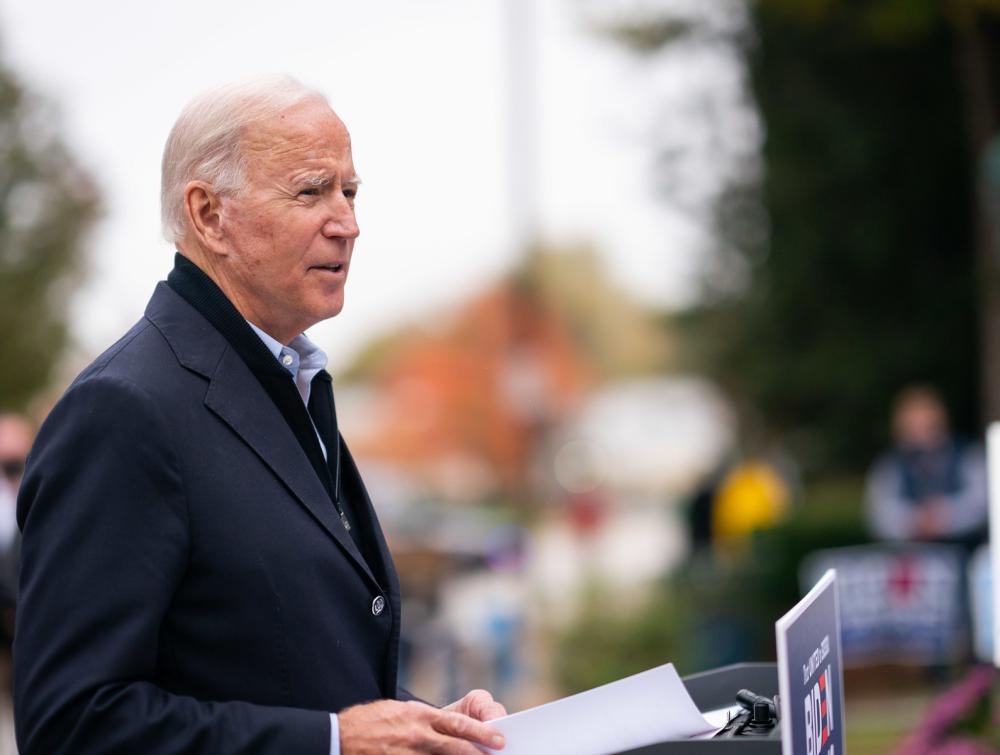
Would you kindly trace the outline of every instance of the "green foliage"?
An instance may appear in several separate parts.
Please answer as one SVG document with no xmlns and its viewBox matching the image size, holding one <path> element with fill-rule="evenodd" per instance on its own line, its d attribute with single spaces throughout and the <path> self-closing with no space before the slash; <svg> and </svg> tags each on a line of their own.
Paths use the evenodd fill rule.
<svg viewBox="0 0 1000 755">
<path fill-rule="evenodd" d="M 767 632 L 766 646 L 768 655 L 773 655 L 773 622 L 797 602 L 803 593 L 799 581 L 799 568 L 805 557 L 817 550 L 850 546 L 870 542 L 863 516 L 863 480 L 854 478 L 830 480 L 810 487 L 800 503 L 786 520 L 775 527 L 755 533 L 751 562 L 739 568 L 749 568 L 748 576 L 752 576 L 756 601 L 756 625 Z"/>
<path fill-rule="evenodd" d="M 692 25 L 681 20 L 667 17 L 665 18 L 655 18 L 643 23 L 625 22 L 611 25 L 605 28 L 603 32 L 632 49 L 642 53 L 651 53 L 676 40 L 684 37 L 692 32 Z"/>
<path fill-rule="evenodd" d="M 736 662 L 765 660 L 774 657 L 774 621 L 801 598 L 798 570 L 804 557 L 817 549 L 855 545 L 867 541 L 862 515 L 862 480 L 847 478 L 812 487 L 786 520 L 773 528 L 757 533 L 747 550 L 724 554 L 700 553 L 658 587 L 636 612 L 622 612 L 610 606 L 606 595 L 597 590 L 590 595 L 580 618 L 555 642 L 555 675 L 565 693 L 580 691 L 671 660 L 683 675 Z"/>
<path fill-rule="evenodd" d="M 750 87 L 765 127 L 762 176 L 749 172 L 732 183 L 716 207 L 716 233 L 748 273 L 745 288 L 706 298 L 703 306 L 686 317 L 687 358 L 705 368 L 785 436 L 790 448 L 811 474 L 863 469 L 888 441 L 888 414 L 892 397 L 906 382 L 927 381 L 942 390 L 963 432 L 976 432 L 979 361 L 971 164 L 967 145 L 954 35 L 943 25 L 888 42 L 843 20 L 850 6 L 831 2 L 793 6 L 764 0 L 754 6 L 755 42 L 746 48 Z M 892 11 L 892 3 L 867 3 L 864 8 Z M 762 204 L 768 218 L 766 234 L 759 231 Z"/>
<path fill-rule="evenodd" d="M 603 380 L 648 374 L 666 369 L 670 365 L 672 341 L 671 323 L 663 317 L 658 317 L 613 284 L 596 251 L 588 247 L 571 248 L 532 248 L 509 277 L 521 290 L 557 315 L 566 327 L 579 352 L 599 379 Z M 379 375 L 392 360 L 402 346 L 413 340 L 414 330 L 409 327 L 387 333 L 369 342 L 339 377 L 346 382 L 363 382 Z"/>
<path fill-rule="evenodd" d="M 964 429 L 975 426 L 978 358 L 971 180 L 953 38 L 943 26 L 907 44 L 884 44 L 835 24 L 801 25 L 763 5 L 754 16 L 759 43 L 749 56 L 752 87 L 766 127 L 762 196 L 771 221 L 766 254 L 752 253 L 764 263 L 755 266 L 747 292 L 715 311 L 715 333 L 723 338 L 716 369 L 731 376 L 772 423 L 792 433 L 793 447 L 812 469 L 862 468 L 886 442 L 888 408 L 893 394 L 907 381 L 926 380 L 942 388 Z M 722 234 L 738 248 L 744 233 L 738 219 L 720 215 Z"/>
<path fill-rule="evenodd" d="M 849 32 L 888 42 L 909 40 L 932 31 L 945 19 L 952 4 L 938 0 L 883 0 L 861 3 L 844 0 L 813 0 L 806 2 L 799 0 L 760 0 L 759 7 L 765 12 L 813 25 L 820 25 L 826 28 L 837 27 Z"/>
<path fill-rule="evenodd" d="M 578 348 L 601 379 L 612 379 L 648 374 L 666 369 L 670 365 L 672 328 L 668 320 L 655 318 L 649 311 L 613 284 L 595 249 L 583 248 L 534 248 L 526 257 L 514 275 L 521 283 L 530 287 L 542 301 L 553 309 L 567 325 Z"/>
<path fill-rule="evenodd" d="M 0 70 L 0 334 L 0 409 L 22 410 L 32 397 L 45 388 L 67 342 L 66 299 L 82 267 L 81 251 L 83 234 L 97 213 L 97 198 L 91 181 L 74 162 L 56 133 L 53 110 L 23 89 L 9 71 Z"/>
<path fill-rule="evenodd" d="M 761 416 L 770 429 L 781 431 L 789 448 L 813 477 L 839 470 L 861 471 L 888 441 L 888 414 L 892 396 L 905 384 L 919 380 L 940 388 L 962 433 L 977 433 L 981 349 L 975 247 L 975 173 L 966 114 L 961 28 L 976 18 L 1000 18 L 1000 0 L 747 0 L 753 32 L 729 39 L 746 60 L 748 99 L 755 102 L 765 130 L 760 164 L 749 158 L 715 206 L 713 216 L 720 249 L 708 269 L 702 305 L 683 318 L 686 358 L 724 384 L 750 417 Z M 667 13 L 608 26 L 610 34 L 645 55 L 652 46 L 671 44 L 685 25 Z M 689 23 L 690 41 L 709 38 Z"/>
<path fill-rule="evenodd" d="M 833 28 L 880 43 L 909 43 L 923 36 L 937 34 L 943 25 L 967 23 L 976 13 L 1000 17 L 1000 0 L 869 0 L 863 3 L 852 0 L 757 0 L 756 4 L 760 11 L 805 25 L 819 26 L 829 29 Z"/>
<path fill-rule="evenodd" d="M 673 609 L 690 613 L 681 622 L 697 630 L 684 640 L 698 670 L 739 662 L 774 659 L 774 621 L 798 601 L 802 594 L 798 570 L 804 558 L 818 549 L 850 546 L 868 542 L 862 515 L 862 480 L 854 478 L 845 478 L 811 486 L 783 522 L 755 533 L 748 549 L 699 554 L 672 578 L 672 589 L 682 598 Z"/>
<path fill-rule="evenodd" d="M 563 692 L 569 694 L 589 689 L 667 662 L 674 662 L 682 674 L 694 669 L 686 658 L 685 639 L 691 634 L 684 625 L 686 615 L 675 610 L 678 601 L 672 598 L 669 586 L 657 589 L 654 597 L 632 614 L 610 608 L 611 591 L 594 585 L 588 595 L 582 613 L 572 626 L 555 640 L 554 674 Z"/>
</svg>

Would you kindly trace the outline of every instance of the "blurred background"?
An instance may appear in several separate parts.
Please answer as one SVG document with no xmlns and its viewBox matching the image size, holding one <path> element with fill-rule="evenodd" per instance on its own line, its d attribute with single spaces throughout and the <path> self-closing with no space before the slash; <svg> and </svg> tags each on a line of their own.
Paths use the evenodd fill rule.
<svg viewBox="0 0 1000 755">
<path fill-rule="evenodd" d="M 404 590 L 402 683 L 424 698 L 443 703 L 474 687 L 488 687 L 514 711 L 672 660 L 683 674 L 774 655 L 774 623 L 829 565 L 840 571 L 850 752 L 936 752 L 955 740 L 984 753 L 1000 745 L 992 692 L 989 588 L 983 431 L 1000 413 L 1000 7 L 996 0 L 389 0 L 366 4 L 301 0 L 282 9 L 262 1 L 33 3 L 0 0 L 0 585 L 4 641 L 12 634 L 17 536 L 12 503 L 33 430 L 75 374 L 135 322 L 173 255 L 159 234 L 159 159 L 166 135 L 185 102 L 203 88 L 256 73 L 286 72 L 325 92 L 352 132 L 355 162 L 365 183 L 357 207 L 361 226 L 344 313 L 309 333 L 331 355 L 340 420 L 391 542 Z M 0 708 L 0 752 L 13 752 L 9 711 Z"/>
</svg>

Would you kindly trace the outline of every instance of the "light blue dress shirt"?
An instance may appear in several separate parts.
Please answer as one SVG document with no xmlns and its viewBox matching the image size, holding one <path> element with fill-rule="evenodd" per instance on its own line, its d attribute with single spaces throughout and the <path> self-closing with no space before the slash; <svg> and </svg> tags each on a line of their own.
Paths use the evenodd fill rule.
<svg viewBox="0 0 1000 755">
<path fill-rule="evenodd" d="M 313 377 L 326 367 L 328 360 L 326 353 L 304 334 L 299 334 L 287 347 L 252 323 L 248 322 L 250 326 L 280 363 L 292 376 L 304 404 L 308 407 Z M 314 424 L 314 429 L 324 456 L 327 457 L 327 451 Z"/>
<path fill-rule="evenodd" d="M 316 374 L 326 367 L 328 360 L 326 353 L 302 333 L 285 346 L 252 323 L 247 322 L 279 362 L 292 376 L 304 404 L 308 405 L 312 381 Z M 340 755 L 339 723 L 336 713 L 330 713 L 331 732 L 330 755 Z M 325 458 L 328 453 L 314 425 L 319 442 Z"/>
</svg>

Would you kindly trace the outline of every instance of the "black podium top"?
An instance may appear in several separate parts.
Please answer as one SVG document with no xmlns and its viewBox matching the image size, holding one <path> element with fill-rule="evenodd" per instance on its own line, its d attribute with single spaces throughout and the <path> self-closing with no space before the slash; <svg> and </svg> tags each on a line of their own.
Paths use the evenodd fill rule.
<svg viewBox="0 0 1000 755">
<path fill-rule="evenodd" d="M 683 683 L 700 711 L 708 711 L 736 705 L 736 692 L 745 688 L 766 697 L 772 697 L 778 694 L 778 680 L 776 663 L 743 663 L 683 677 Z M 669 741 L 630 750 L 619 755 L 679 755 L 683 753 L 704 753 L 708 755 L 781 755 L 780 729 L 776 725 L 768 737 L 743 737 Z"/>
</svg>

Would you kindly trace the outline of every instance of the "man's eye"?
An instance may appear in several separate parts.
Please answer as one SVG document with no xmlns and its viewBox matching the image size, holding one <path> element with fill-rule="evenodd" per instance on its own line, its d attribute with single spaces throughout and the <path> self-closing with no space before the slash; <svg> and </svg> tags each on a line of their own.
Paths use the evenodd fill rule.
<svg viewBox="0 0 1000 755">
<path fill-rule="evenodd" d="M 352 188 L 346 188 L 343 190 L 343 194 L 347 199 L 352 200 L 357 196 L 357 190 Z"/>
<path fill-rule="evenodd" d="M 300 190 L 299 196 L 318 196 L 320 193 L 320 189 L 317 187 L 311 187 Z"/>
</svg>

